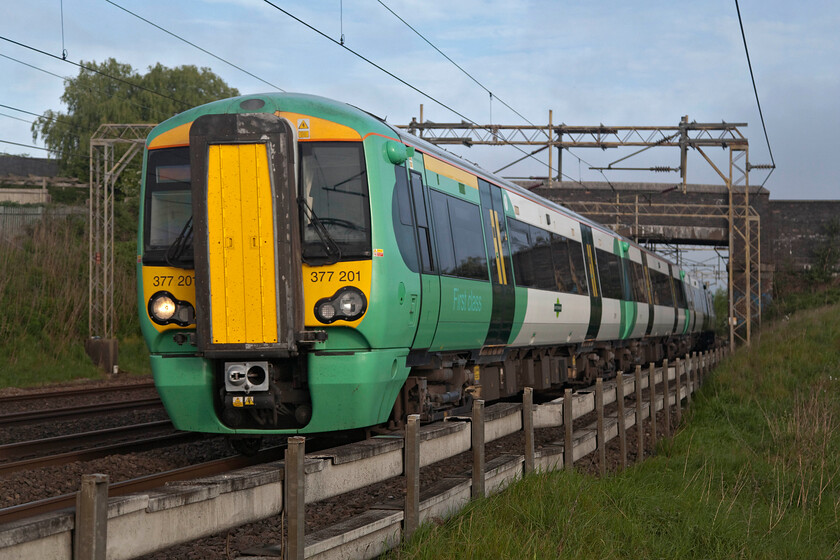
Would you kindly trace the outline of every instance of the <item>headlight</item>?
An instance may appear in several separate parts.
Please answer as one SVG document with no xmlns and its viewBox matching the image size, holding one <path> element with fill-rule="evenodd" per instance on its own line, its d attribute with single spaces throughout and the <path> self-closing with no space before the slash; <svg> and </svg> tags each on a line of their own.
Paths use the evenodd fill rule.
<svg viewBox="0 0 840 560">
<path fill-rule="evenodd" d="M 163 325 L 174 323 L 180 326 L 187 326 L 195 323 L 195 308 L 188 302 L 177 300 L 173 295 L 168 292 L 162 291 L 154 294 L 150 299 L 148 305 L 148 312 L 151 319 L 158 324 Z"/>
<path fill-rule="evenodd" d="M 160 322 L 167 322 L 174 316 L 176 309 L 175 301 L 165 293 L 161 293 L 152 298 L 150 302 L 150 314 L 152 318 Z"/>
<path fill-rule="evenodd" d="M 320 322 L 328 324 L 338 320 L 343 320 L 352 321 L 361 317 L 365 312 L 367 303 L 364 295 L 361 291 L 354 287 L 346 286 L 337 291 L 332 297 L 319 300 L 315 306 L 314 313 L 316 317 Z"/>
</svg>

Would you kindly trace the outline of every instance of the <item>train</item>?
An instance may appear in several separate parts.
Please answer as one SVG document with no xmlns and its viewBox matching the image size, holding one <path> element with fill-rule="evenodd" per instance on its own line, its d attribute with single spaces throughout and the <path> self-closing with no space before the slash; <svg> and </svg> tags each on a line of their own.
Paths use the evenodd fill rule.
<svg viewBox="0 0 840 560">
<path fill-rule="evenodd" d="M 398 428 L 410 413 L 429 422 L 468 411 L 477 397 L 489 401 L 517 395 L 526 385 L 542 391 L 587 382 L 665 358 L 673 358 L 714 345 L 714 312 L 709 288 L 677 265 L 604 227 L 404 131 L 354 106 L 310 94 L 272 93 L 216 101 L 180 113 L 154 128 L 146 140 L 142 175 L 137 263 L 139 316 L 157 390 L 177 429 L 229 435 L 239 450 L 252 450 L 265 435 L 330 433 L 375 427 Z"/>
</svg>

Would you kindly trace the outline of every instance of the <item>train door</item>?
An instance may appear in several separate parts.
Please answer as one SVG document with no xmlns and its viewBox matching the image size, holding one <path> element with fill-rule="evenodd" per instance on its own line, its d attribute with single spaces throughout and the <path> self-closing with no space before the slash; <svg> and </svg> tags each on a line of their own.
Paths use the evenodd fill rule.
<svg viewBox="0 0 840 560">
<path fill-rule="evenodd" d="M 433 242 L 429 224 L 429 204 L 421 173 L 411 170 L 410 175 L 410 188 L 411 200 L 414 213 L 419 253 L 419 261 L 421 276 L 420 310 L 417 331 L 411 348 L 421 349 L 428 348 L 433 340 L 438 321 L 440 305 L 440 279 L 437 273 L 437 267 Z"/>
<path fill-rule="evenodd" d="M 590 287 L 590 297 L 591 309 L 589 325 L 586 336 L 586 340 L 592 340 L 596 338 L 600 329 L 603 305 L 601 291 L 601 287 L 596 266 L 595 250 L 593 240 L 593 236 L 591 227 L 581 223 L 581 232 L 583 243 L 584 256 L 586 260 L 586 269 Z"/>
<path fill-rule="evenodd" d="M 654 325 L 654 313 L 655 309 L 653 291 L 650 276 L 650 271 L 648 263 L 647 253 L 643 252 L 641 253 L 642 261 L 642 271 L 644 275 L 645 287 L 649 304 L 648 307 L 648 320 L 644 335 L 649 336 L 652 334 Z"/>
<path fill-rule="evenodd" d="M 287 356 L 297 352 L 296 334 L 303 330 L 303 291 L 301 281 L 300 243 L 295 196 L 293 129 L 285 119 L 264 113 L 205 115 L 195 120 L 190 132 L 195 255 L 197 326 L 197 346 L 204 356 L 248 354 Z"/>
<path fill-rule="evenodd" d="M 485 238 L 490 266 L 493 298 L 490 324 L 484 346 L 504 345 L 509 342 L 515 311 L 515 292 L 509 250 L 503 198 L 501 188 L 479 179 L 479 190 Z"/>
</svg>

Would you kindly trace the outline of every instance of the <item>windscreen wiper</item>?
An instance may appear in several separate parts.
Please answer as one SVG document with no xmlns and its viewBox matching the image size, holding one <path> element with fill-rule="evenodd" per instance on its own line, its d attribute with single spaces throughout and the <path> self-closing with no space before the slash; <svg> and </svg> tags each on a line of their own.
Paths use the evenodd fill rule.
<svg viewBox="0 0 840 560">
<path fill-rule="evenodd" d="M 325 265 L 337 263 L 341 258 L 341 249 L 330 235 L 321 221 L 303 197 L 298 197 L 298 204 L 303 214 L 307 218 L 314 229 L 326 253 L 325 262 L 311 262 L 311 258 L 307 258 L 304 251 L 302 255 L 303 261 L 308 264 L 314 264 Z"/>
<path fill-rule="evenodd" d="M 182 261 L 182 257 L 187 253 L 188 249 L 191 250 L 193 245 L 193 220 L 192 215 L 186 222 L 178 236 L 175 238 L 166 251 L 165 258 L 168 265 L 174 267 L 188 269 L 193 267 L 194 258 L 191 252 L 187 261 Z"/>
</svg>

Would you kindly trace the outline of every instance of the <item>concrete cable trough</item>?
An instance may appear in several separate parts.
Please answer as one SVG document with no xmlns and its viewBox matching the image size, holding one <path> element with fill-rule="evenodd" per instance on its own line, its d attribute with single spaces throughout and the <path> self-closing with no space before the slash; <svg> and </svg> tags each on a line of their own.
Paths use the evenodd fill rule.
<svg viewBox="0 0 840 560">
<path fill-rule="evenodd" d="M 284 462 L 274 462 L 196 480 L 173 483 L 153 491 L 112 498 L 99 498 L 107 511 L 107 521 L 92 527 L 82 526 L 73 508 L 0 526 L 0 559 L 29 558 L 74 559 L 74 539 L 78 547 L 89 537 L 105 544 L 109 560 L 129 559 L 280 514 L 286 504 L 302 498 L 309 504 L 419 470 L 406 463 L 403 436 L 383 436 L 305 456 L 301 473 L 305 481 L 305 497 L 288 495 Z M 565 416 L 576 419 L 596 410 L 596 393 L 586 390 L 532 408 L 530 417 L 520 404 L 498 403 L 483 409 L 483 423 L 462 418 L 420 427 L 417 433 L 419 452 L 414 456 L 421 467 L 470 451 L 474 436 L 470 425 L 483 425 L 483 442 L 491 441 L 530 427 L 525 433 L 526 449 L 533 449 L 533 428 L 562 427 Z M 372 558 L 398 543 L 403 533 L 404 512 L 390 504 L 304 537 L 304 543 L 284 543 L 291 550 L 298 550 L 297 558 Z M 512 481 L 522 477 L 526 462 L 543 471 L 558 469 L 598 449 L 599 439 L 605 444 L 620 433 L 620 422 L 616 415 L 578 431 L 565 430 L 567 442 L 543 447 L 528 462 L 523 455 L 503 455 L 484 464 L 484 486 L 488 494 L 501 491 Z M 444 479 L 419 493 L 419 521 L 450 516 L 470 500 L 474 489 L 470 477 Z M 678 361 L 667 369 L 670 388 L 668 406 L 688 402 L 700 379 L 721 359 L 723 350 Z M 666 406 L 662 391 L 655 392 L 652 401 L 640 401 L 624 410 L 624 427 L 630 427 Z M 603 407 L 616 402 L 617 394 L 637 395 L 636 379 L 643 390 L 649 386 L 649 375 L 624 376 L 622 392 L 614 381 L 603 383 Z M 290 540 L 304 533 L 292 531 L 294 524 L 303 522 L 287 511 Z M 282 544 L 268 545 L 253 553 L 276 556 Z M 663 386 L 663 367 L 653 370 L 654 384 Z M 483 463 L 483 444 L 473 455 Z M 89 558 L 106 558 L 104 551 L 98 552 Z"/>
</svg>

